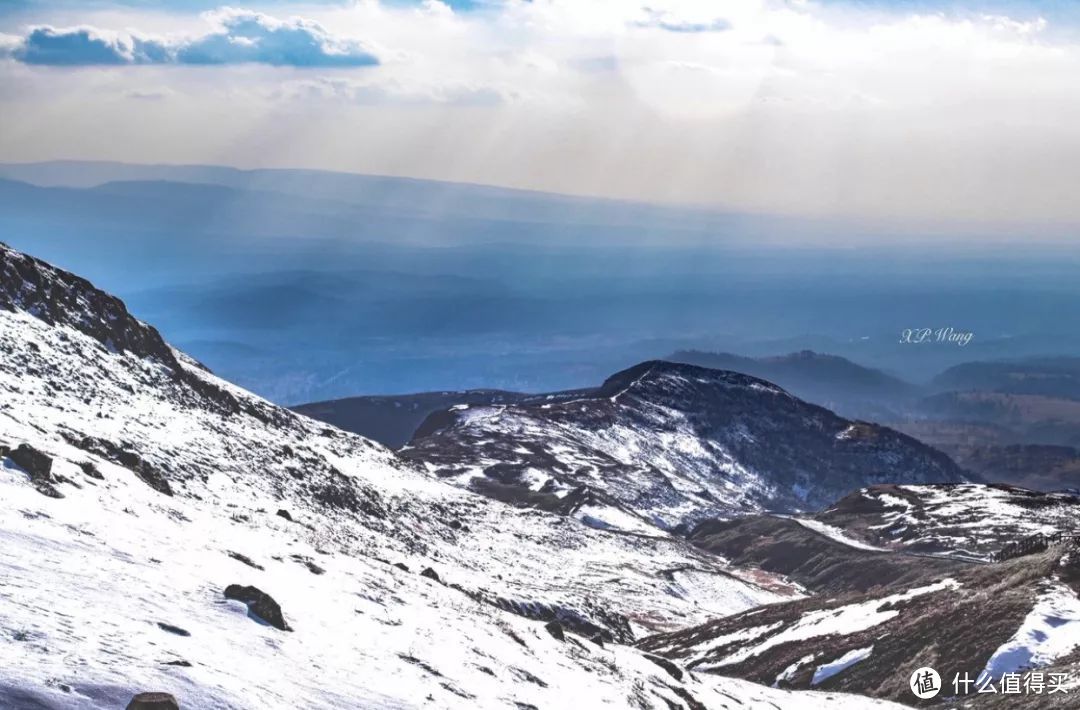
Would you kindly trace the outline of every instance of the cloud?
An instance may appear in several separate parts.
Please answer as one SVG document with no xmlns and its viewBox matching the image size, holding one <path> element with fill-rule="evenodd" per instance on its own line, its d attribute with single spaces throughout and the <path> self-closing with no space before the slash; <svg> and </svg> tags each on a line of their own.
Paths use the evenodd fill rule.
<svg viewBox="0 0 1080 710">
<path fill-rule="evenodd" d="M 733 25 L 730 21 L 724 18 L 715 17 L 702 19 L 690 19 L 678 17 L 668 12 L 645 7 L 647 18 L 633 24 L 638 28 L 655 28 L 670 32 L 691 34 L 696 33 L 702 33 L 725 32 L 732 29 Z"/>
<path fill-rule="evenodd" d="M 361 105 L 423 106 L 428 105 L 467 106 L 494 106 L 521 99 L 522 95 L 516 91 L 466 82 L 447 82 L 436 84 L 403 83 L 397 80 L 361 83 L 342 78 L 321 77 L 316 79 L 291 82 L 275 95 L 308 100 L 336 100 Z"/>
<path fill-rule="evenodd" d="M 226 8 L 204 15 L 215 26 L 211 32 L 199 36 L 176 39 L 154 37 L 132 32 L 125 33 L 111 32 L 88 26 L 60 29 L 45 25 L 31 28 L 25 36 L 14 41 L 9 38 L 0 44 L 0 54 L 30 65 L 65 66 L 151 65 L 159 64 L 220 65 L 252 63 L 299 67 L 354 67 L 375 65 L 380 62 L 373 50 L 358 40 L 334 36 L 317 22 L 300 18 L 282 20 L 257 12 Z"/>
</svg>

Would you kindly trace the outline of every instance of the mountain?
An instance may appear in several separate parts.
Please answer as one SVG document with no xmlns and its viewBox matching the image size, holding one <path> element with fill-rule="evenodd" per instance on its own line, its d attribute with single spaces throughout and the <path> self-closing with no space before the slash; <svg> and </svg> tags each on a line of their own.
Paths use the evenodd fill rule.
<svg viewBox="0 0 1080 710">
<path fill-rule="evenodd" d="M 877 421 L 907 411 L 920 392 L 920 388 L 879 370 L 865 367 L 839 356 L 823 354 L 807 350 L 780 356 L 750 358 L 731 354 L 690 350 L 676 352 L 663 358 L 669 361 L 738 372 L 773 382 L 800 398 L 831 409 L 844 416 Z"/>
<path fill-rule="evenodd" d="M 928 483 L 965 481 L 970 478 L 945 455 L 909 437 L 877 425 L 845 419 L 821 407 L 801 401 L 773 384 L 742 374 L 652 360 L 613 375 L 598 388 L 546 401 L 541 395 L 524 402 L 487 406 L 460 405 L 430 416 L 400 453 L 444 479 L 494 496 L 559 507 L 596 526 L 629 529 L 654 526 L 667 530 L 711 517 L 725 517 L 767 510 L 787 512 L 820 508 L 853 489 L 880 482 Z"/>
<path fill-rule="evenodd" d="M 1080 399 L 1080 358 L 1059 356 L 1031 358 L 1014 361 L 967 362 L 947 369 L 932 380 L 931 387 L 939 391 L 965 391 L 978 390 L 1014 394 L 1035 395 L 1074 400 Z"/>
<path fill-rule="evenodd" d="M 764 607 L 688 629 L 642 639 L 638 647 L 700 672 L 745 678 L 776 687 L 860 693 L 915 704 L 909 682 L 914 670 L 930 666 L 941 675 L 940 695 L 933 701 L 921 701 L 918 706 L 986 708 L 990 707 L 1067 709 L 1075 707 L 1075 673 L 1080 667 L 1080 570 L 1075 549 L 1058 546 L 993 565 L 975 565 L 946 574 L 931 574 L 917 585 L 819 597 Z M 1040 669 L 1044 689 L 1014 698 L 1001 696 L 1005 675 L 1015 674 L 1022 687 L 1032 668 Z M 1051 695 L 1046 682 L 1051 673 L 1063 673 Z M 999 697 L 978 693 L 980 688 Z"/>
<path fill-rule="evenodd" d="M 764 572 L 785 575 L 821 594 L 745 612 L 696 627 L 642 639 L 639 647 L 701 671 L 741 677 L 783 688 L 810 688 L 856 692 L 908 702 L 912 699 L 907 684 L 910 672 L 921 666 L 935 667 L 947 685 L 941 696 L 966 695 L 950 689 L 955 673 L 983 674 L 999 684 L 1004 673 L 1023 673 L 1031 667 L 1074 674 L 1080 666 L 1080 566 L 1077 555 L 1080 543 L 1073 522 L 1080 509 L 1080 497 L 1039 493 L 1014 487 L 963 484 L 955 486 L 874 486 L 853 493 L 820 514 L 795 518 L 768 516 L 701 523 L 689 536 L 698 544 L 744 566 L 757 566 Z M 1075 700 L 1056 697 L 1029 701 L 1021 707 L 1069 708 Z M 999 707 L 995 700 L 972 691 L 963 707 Z M 943 697 L 937 702 L 950 708 L 956 697 Z"/>
<path fill-rule="evenodd" d="M 878 588 L 905 588 L 967 570 L 973 564 L 989 563 L 1018 542 L 1074 529 L 1073 521 L 1080 510 L 1080 496 L 1043 493 L 1011 486 L 975 484 L 939 485 L 904 485 L 880 484 L 853 492 L 822 512 L 798 516 L 762 515 L 725 520 L 703 520 L 686 535 L 691 542 L 740 566 L 783 576 L 816 594 L 868 592 Z"/>
<path fill-rule="evenodd" d="M 1080 488 L 1080 449 L 1064 446 L 1029 444 L 1016 444 L 1000 446 L 952 446 L 950 453 L 964 468 L 978 473 L 988 480 L 1017 485 L 1048 492 Z"/>
<path fill-rule="evenodd" d="M 190 708 L 565 707 L 568 698 L 581 707 L 695 708 L 720 706 L 835 708 L 896 707 L 832 694 L 797 694 L 691 672 L 628 645 L 646 634 L 671 630 L 801 594 L 782 578 L 742 570 L 684 541 L 661 533 L 630 535 L 594 529 L 561 515 L 509 506 L 447 484 L 379 445 L 273 405 L 214 376 L 128 312 L 123 303 L 85 280 L 0 244 L 0 499 L 0 565 L 4 602 L 0 607 L 0 707 L 49 708 L 123 708 L 136 691 L 168 691 Z"/>
</svg>

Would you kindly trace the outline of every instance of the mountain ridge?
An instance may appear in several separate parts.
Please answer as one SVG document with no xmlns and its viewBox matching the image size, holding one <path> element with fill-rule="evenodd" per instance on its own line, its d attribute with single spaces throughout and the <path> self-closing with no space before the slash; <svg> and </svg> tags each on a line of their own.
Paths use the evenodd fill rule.
<svg viewBox="0 0 1080 710">
<path fill-rule="evenodd" d="M 665 530 L 710 517 L 726 517 L 769 509 L 789 512 L 824 506 L 861 485 L 900 478 L 909 483 L 950 482 L 973 480 L 945 455 L 901 433 L 877 425 L 844 419 L 824 408 L 800 400 L 775 385 L 749 375 L 657 360 L 645 362 L 610 376 L 599 387 L 547 402 L 542 394 L 517 402 L 487 406 L 461 405 L 429 415 L 400 454 L 421 463 L 432 473 L 466 487 L 495 484 L 553 496 L 583 487 L 622 503 L 612 516 L 631 514 Z M 603 521 L 595 510 L 588 517 Z"/>
</svg>

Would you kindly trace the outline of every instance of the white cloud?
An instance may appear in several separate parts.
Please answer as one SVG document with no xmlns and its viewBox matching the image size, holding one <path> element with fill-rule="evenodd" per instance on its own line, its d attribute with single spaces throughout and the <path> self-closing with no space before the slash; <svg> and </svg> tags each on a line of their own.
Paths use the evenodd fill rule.
<svg viewBox="0 0 1080 710">
<path fill-rule="evenodd" d="M 32 27 L 21 39 L 5 41 L 2 45 L 7 56 L 26 64 L 58 66 L 78 66 L 146 64 L 191 64 L 202 65 L 260 63 L 281 66 L 308 67 L 341 67 L 378 65 L 378 58 L 364 43 L 335 36 L 313 21 L 300 18 L 282 20 L 257 12 L 225 8 L 204 15 L 215 26 L 211 32 L 181 39 L 157 37 L 136 32 L 119 32 L 84 26 L 60 29 L 47 25 Z"/>
</svg>

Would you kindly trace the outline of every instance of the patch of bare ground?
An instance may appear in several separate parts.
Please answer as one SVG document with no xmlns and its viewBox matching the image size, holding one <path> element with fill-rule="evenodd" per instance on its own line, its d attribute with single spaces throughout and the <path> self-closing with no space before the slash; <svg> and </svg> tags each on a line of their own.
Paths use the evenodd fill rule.
<svg viewBox="0 0 1080 710">
<path fill-rule="evenodd" d="M 769 516 L 758 516 L 727 521 L 706 521 L 698 525 L 688 537 L 696 546 L 727 558 L 740 567 L 758 568 L 788 577 L 814 592 L 828 594 L 881 591 L 890 588 L 901 588 L 960 573 L 972 565 L 960 561 L 913 556 L 854 548 L 805 527 L 794 520 Z"/>
</svg>

